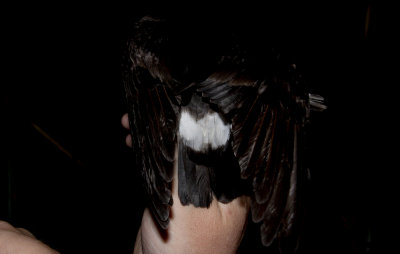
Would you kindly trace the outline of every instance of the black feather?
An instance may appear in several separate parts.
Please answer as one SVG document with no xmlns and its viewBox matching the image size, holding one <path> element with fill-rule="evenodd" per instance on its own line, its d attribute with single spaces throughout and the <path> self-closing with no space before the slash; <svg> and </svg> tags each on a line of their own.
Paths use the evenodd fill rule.
<svg viewBox="0 0 400 254">
<path fill-rule="evenodd" d="M 192 161 L 189 157 L 189 148 L 184 145 L 183 142 L 179 142 L 178 165 L 178 180 L 179 178 L 178 192 L 180 200 L 183 205 L 187 205 L 192 204 L 196 207 L 207 207 L 211 204 L 212 198 L 212 191 L 210 183 L 211 179 L 210 178 L 209 168 L 203 165 L 198 165 Z"/>
</svg>

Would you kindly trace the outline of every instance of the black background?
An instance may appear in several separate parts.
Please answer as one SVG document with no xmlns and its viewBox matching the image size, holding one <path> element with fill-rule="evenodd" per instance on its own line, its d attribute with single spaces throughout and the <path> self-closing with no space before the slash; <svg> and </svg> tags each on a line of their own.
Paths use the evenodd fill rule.
<svg viewBox="0 0 400 254">
<path fill-rule="evenodd" d="M 208 15 L 236 17 L 241 20 L 257 21 L 257 29 L 265 23 L 269 35 L 296 52 L 298 65 L 311 86 L 325 97 L 329 108 L 324 115 L 316 115 L 312 138 L 313 156 L 309 207 L 301 253 L 381 253 L 388 246 L 384 229 L 392 214 L 382 208 L 387 199 L 382 190 L 391 166 L 389 158 L 392 152 L 384 142 L 391 129 L 393 118 L 391 100 L 394 91 L 387 79 L 390 68 L 386 60 L 390 58 L 390 33 L 386 22 L 387 14 L 383 7 L 372 1 L 350 4 L 322 1 L 326 3 L 314 4 L 290 4 L 253 6 L 229 5 L 219 7 L 204 3 L 200 6 L 160 6 L 150 3 L 146 6 L 135 4 L 102 4 L 84 5 L 71 2 L 47 4 L 29 4 L 21 3 L 2 7 L 2 44 L 1 119 L 1 142 L 2 152 L 0 178 L 0 219 L 7 220 L 16 226 L 26 228 L 41 240 L 63 253 L 132 253 L 143 207 L 143 196 L 130 152 L 124 142 L 127 131 L 121 127 L 120 118 L 126 112 L 123 87 L 120 78 L 120 64 L 121 46 L 129 31 L 129 24 L 143 14 L 152 13 L 174 15 L 196 13 L 198 19 L 207 19 Z M 39 127 L 68 152 L 64 152 L 34 127 Z M 244 244 L 254 246 L 258 241 L 245 238 Z M 365 29 L 368 7 L 370 12 L 367 34 Z"/>
</svg>

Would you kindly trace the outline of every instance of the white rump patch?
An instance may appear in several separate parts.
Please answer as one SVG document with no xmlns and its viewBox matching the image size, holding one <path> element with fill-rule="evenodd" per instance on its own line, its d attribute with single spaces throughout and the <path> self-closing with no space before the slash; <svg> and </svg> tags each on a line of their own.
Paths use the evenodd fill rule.
<svg viewBox="0 0 400 254">
<path fill-rule="evenodd" d="M 230 124 L 225 124 L 217 113 L 208 113 L 202 118 L 198 120 L 191 116 L 189 112 L 182 110 L 179 125 L 179 135 L 183 140 L 185 144 L 193 149 L 193 150 L 197 151 L 206 150 L 210 145 L 213 150 L 219 147 L 224 146 L 229 139 L 231 126 Z"/>
</svg>

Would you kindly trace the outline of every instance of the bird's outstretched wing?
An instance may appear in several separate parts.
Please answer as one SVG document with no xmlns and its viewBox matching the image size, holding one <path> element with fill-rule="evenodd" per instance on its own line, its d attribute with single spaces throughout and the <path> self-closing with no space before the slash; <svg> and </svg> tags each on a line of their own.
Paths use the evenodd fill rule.
<svg viewBox="0 0 400 254">
<path fill-rule="evenodd" d="M 279 234 L 289 234 L 296 218 L 298 199 L 298 189 L 302 176 L 304 176 L 303 159 L 304 131 L 309 109 L 309 95 L 301 86 L 293 75 L 296 75 L 293 67 L 287 66 L 287 71 L 281 70 L 278 75 L 253 76 L 245 71 L 230 71 L 216 72 L 198 86 L 198 90 L 211 104 L 215 104 L 232 125 L 232 147 L 241 169 L 241 177 L 252 181 L 252 203 L 251 208 L 253 222 L 261 222 L 261 235 L 263 244 L 269 246 Z M 271 73 L 267 69 L 265 73 Z"/>
<path fill-rule="evenodd" d="M 163 35 L 163 30 L 159 28 L 160 22 L 146 16 L 135 26 L 133 38 L 127 42 L 127 50 L 123 64 L 123 79 L 127 98 L 128 112 L 131 129 L 133 150 L 136 157 L 136 163 L 144 180 L 144 186 L 150 199 L 149 206 L 159 225 L 163 228 L 167 228 L 169 221 L 169 208 L 172 203 L 171 186 L 173 170 L 175 146 L 177 140 L 176 133 L 178 107 L 171 89 L 175 82 L 169 75 L 169 71 L 160 52 L 165 44 L 166 39 Z"/>
</svg>

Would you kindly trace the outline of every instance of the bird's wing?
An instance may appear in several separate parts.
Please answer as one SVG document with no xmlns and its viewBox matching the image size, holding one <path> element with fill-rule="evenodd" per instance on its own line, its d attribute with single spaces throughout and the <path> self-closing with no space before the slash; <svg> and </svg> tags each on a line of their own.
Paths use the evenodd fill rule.
<svg viewBox="0 0 400 254">
<path fill-rule="evenodd" d="M 161 29 L 158 34 L 155 28 L 158 21 L 150 18 L 143 18 L 135 28 L 133 38 L 127 42 L 127 52 L 124 59 L 123 78 L 127 98 L 128 112 L 131 129 L 133 148 L 136 159 L 136 163 L 144 180 L 144 186 L 150 200 L 149 207 L 160 226 L 165 229 L 169 222 L 169 207 L 172 203 L 171 187 L 176 139 L 176 127 L 178 108 L 172 90 L 174 82 L 170 76 L 160 51 L 165 43 Z"/>
<path fill-rule="evenodd" d="M 251 210 L 253 222 L 261 223 L 261 231 L 262 243 L 268 247 L 277 237 L 290 235 L 296 218 L 299 199 L 298 194 L 298 188 L 304 175 L 303 161 L 304 131 L 309 114 L 310 106 L 310 97 L 296 75 L 295 66 L 287 66 L 280 66 L 278 70 L 266 70 L 266 73 L 278 73 L 270 76 L 258 77 L 244 71 L 222 71 L 216 72 L 198 85 L 197 91 L 210 103 L 216 105 L 225 118 L 232 123 L 232 145 L 234 153 L 239 162 L 242 178 L 252 181 L 252 201 Z M 271 66 L 279 66 L 278 62 Z M 315 106 L 321 105 L 316 102 Z"/>
</svg>

